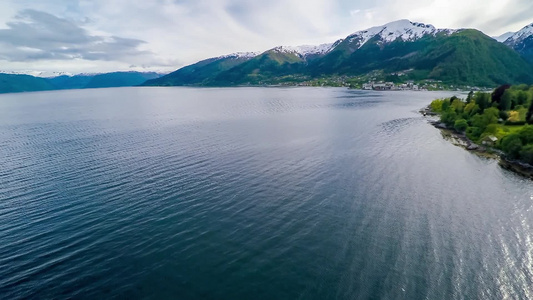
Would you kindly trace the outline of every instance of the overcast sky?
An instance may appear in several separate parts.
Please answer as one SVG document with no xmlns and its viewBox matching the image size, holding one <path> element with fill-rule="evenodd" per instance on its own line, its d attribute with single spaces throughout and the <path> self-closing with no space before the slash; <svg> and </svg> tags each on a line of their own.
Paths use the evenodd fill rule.
<svg viewBox="0 0 533 300">
<path fill-rule="evenodd" d="M 263 51 L 279 45 L 291 46 L 332 42 L 356 31 L 402 19 L 431 24 L 439 28 L 476 28 L 492 36 L 509 31 L 516 31 L 533 22 L 533 1 L 529 0 L 289 0 L 38 0 L 1 0 L 0 5 L 0 71 L 34 71 L 79 73 L 84 72 L 105 72 L 119 70 L 171 71 L 202 59 L 240 51 Z"/>
</svg>

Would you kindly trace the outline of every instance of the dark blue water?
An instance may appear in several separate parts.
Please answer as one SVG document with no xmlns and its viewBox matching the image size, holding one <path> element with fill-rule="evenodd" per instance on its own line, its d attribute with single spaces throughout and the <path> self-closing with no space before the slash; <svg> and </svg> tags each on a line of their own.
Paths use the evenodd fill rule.
<svg viewBox="0 0 533 300">
<path fill-rule="evenodd" d="M 478 157 L 448 142 L 415 111 L 442 94 L 423 92 L 366 92 L 338 89 L 288 88 L 190 89 L 186 88 L 126 88 L 0 95 L 0 298 L 165 299 L 533 299 L 533 183 L 500 168 L 496 161 Z"/>
</svg>

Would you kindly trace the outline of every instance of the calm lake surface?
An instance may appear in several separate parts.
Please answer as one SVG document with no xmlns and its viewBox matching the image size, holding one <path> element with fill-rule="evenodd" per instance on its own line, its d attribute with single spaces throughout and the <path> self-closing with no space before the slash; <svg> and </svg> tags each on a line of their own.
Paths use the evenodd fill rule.
<svg viewBox="0 0 533 300">
<path fill-rule="evenodd" d="M 496 161 L 481 158 L 449 143 L 417 111 L 435 98 L 452 93 L 410 92 L 369 92 L 322 88 L 245 88 L 211 89 L 173 88 L 123 88 L 0 95 L 0 298 L 174 299 L 533 299 L 533 182 L 500 168 Z"/>
</svg>

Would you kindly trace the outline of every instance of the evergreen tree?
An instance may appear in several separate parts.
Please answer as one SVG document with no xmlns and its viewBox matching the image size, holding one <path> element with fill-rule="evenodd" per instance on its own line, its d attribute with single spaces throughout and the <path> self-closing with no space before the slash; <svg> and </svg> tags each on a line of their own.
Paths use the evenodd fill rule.
<svg viewBox="0 0 533 300">
<path fill-rule="evenodd" d="M 526 122 L 529 124 L 533 124 L 533 117 L 532 119 L 533 113 L 533 100 L 529 107 L 528 111 L 526 115 Z"/>
<path fill-rule="evenodd" d="M 497 107 L 502 111 L 507 111 L 511 109 L 512 103 L 512 94 L 510 90 L 506 90 L 503 94 L 499 102 L 499 106 Z"/>
<path fill-rule="evenodd" d="M 509 85 L 503 85 L 494 90 L 494 91 L 491 96 L 492 97 L 491 102 L 494 103 L 500 103 L 501 99 L 507 89 L 508 90 L 511 86 Z"/>
<path fill-rule="evenodd" d="M 475 92 L 471 91 L 468 93 L 468 95 L 466 99 L 466 103 L 468 104 L 472 101 L 474 93 Z"/>
<path fill-rule="evenodd" d="M 486 108 L 490 107 L 489 98 L 489 94 L 478 92 L 477 92 L 475 96 L 475 101 L 478 105 L 482 113 Z"/>
</svg>

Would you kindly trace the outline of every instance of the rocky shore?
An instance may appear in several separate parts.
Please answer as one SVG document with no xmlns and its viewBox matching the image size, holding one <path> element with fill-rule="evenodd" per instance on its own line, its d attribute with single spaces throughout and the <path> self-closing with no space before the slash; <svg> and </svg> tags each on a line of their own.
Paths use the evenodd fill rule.
<svg viewBox="0 0 533 300">
<path fill-rule="evenodd" d="M 504 168 L 508 170 L 512 171 L 526 177 L 533 179 L 533 166 L 529 165 L 529 164 L 514 160 L 510 160 L 502 156 L 501 156 L 499 161 L 499 165 Z"/>
</svg>

